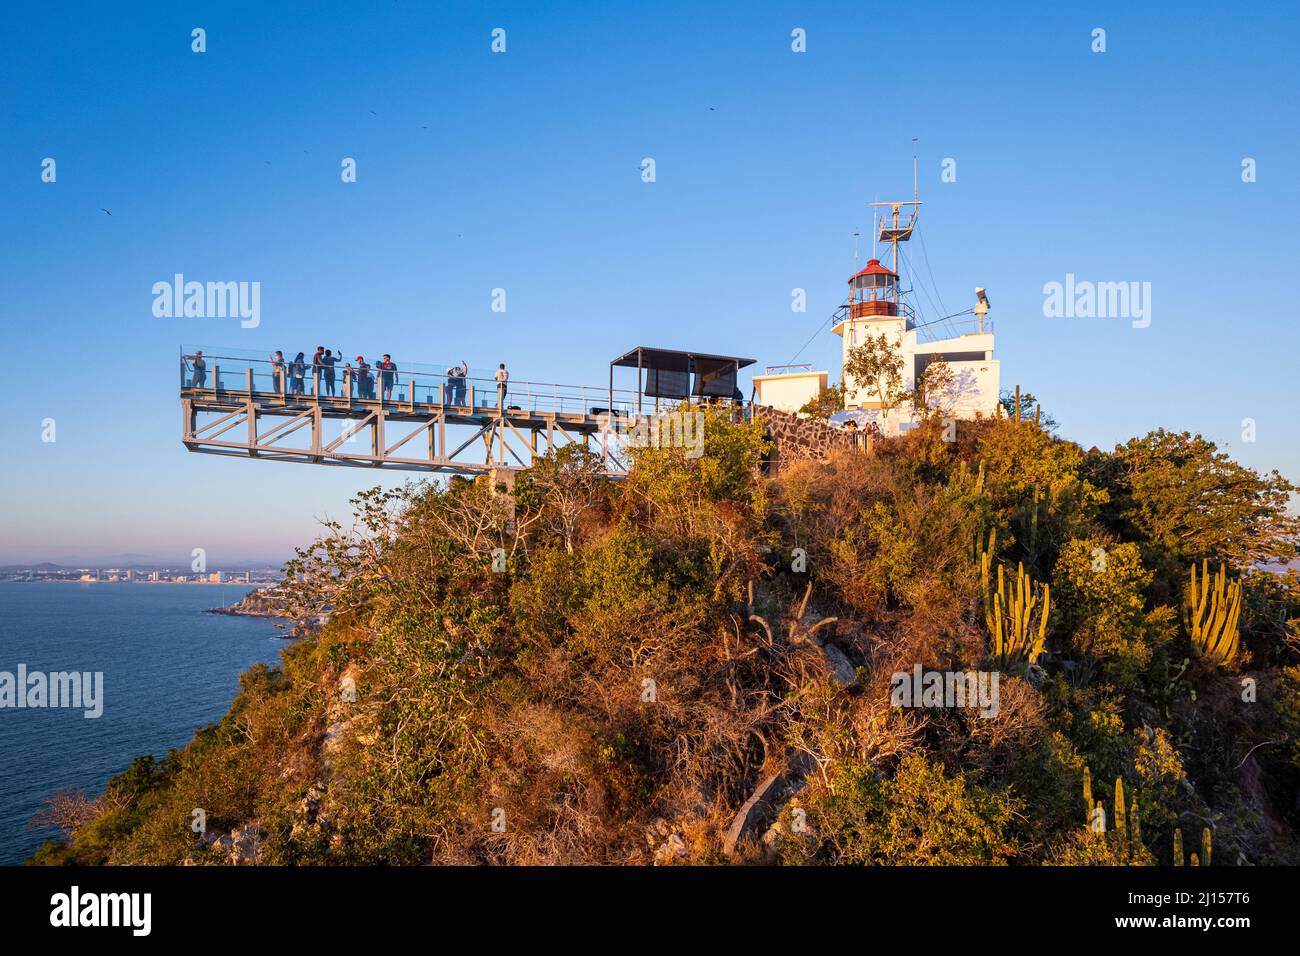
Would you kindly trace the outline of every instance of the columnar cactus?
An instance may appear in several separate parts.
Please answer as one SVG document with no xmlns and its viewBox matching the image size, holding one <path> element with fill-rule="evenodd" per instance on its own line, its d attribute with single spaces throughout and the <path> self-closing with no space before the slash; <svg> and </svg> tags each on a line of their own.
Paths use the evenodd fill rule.
<svg viewBox="0 0 1300 956">
<path fill-rule="evenodd" d="M 981 572 L 982 593 L 984 597 L 984 609 L 986 624 L 991 634 L 993 630 L 993 610 L 992 603 L 989 598 L 990 592 L 990 571 L 996 550 L 996 528 L 990 528 L 987 547 L 979 549 Z"/>
<path fill-rule="evenodd" d="M 1173 865 L 1177 867 L 1183 866 L 1185 862 L 1182 836 L 1181 829 L 1177 828 L 1174 830 L 1173 843 Z"/>
<path fill-rule="evenodd" d="M 1199 581 L 1195 564 L 1191 569 L 1185 604 L 1185 620 L 1194 652 L 1202 659 L 1219 666 L 1231 664 L 1236 658 L 1239 647 L 1239 622 L 1242 592 L 1241 583 L 1228 580 L 1226 566 L 1221 565 L 1212 582 L 1207 561 L 1203 561 Z"/>
<path fill-rule="evenodd" d="M 1036 553 L 1040 515 L 1046 516 L 1052 505 L 1052 488 L 1050 484 L 1043 486 L 1035 484 L 1032 489 L 1032 498 L 1029 506 L 1028 529 L 1027 537 L 1029 552 Z"/>
<path fill-rule="evenodd" d="M 967 461 L 962 460 L 952 474 L 949 481 L 949 488 L 955 492 L 970 490 L 977 497 L 982 497 L 984 493 L 986 470 L 985 462 L 981 459 L 977 469 L 972 479 L 971 470 Z M 980 545 L 977 534 L 976 551 L 978 553 Z"/>
<path fill-rule="evenodd" d="M 1083 794 L 1085 806 L 1085 824 L 1090 826 L 1094 805 L 1091 776 L 1089 768 L 1085 767 L 1083 773 Z"/>
<path fill-rule="evenodd" d="M 1014 585 L 1007 582 L 1003 566 L 998 563 L 996 590 L 992 584 L 996 531 L 991 529 L 987 548 L 981 551 L 981 577 L 984 599 L 986 625 L 991 635 L 994 656 L 1005 666 L 1017 659 L 1027 659 L 1032 664 L 1044 650 L 1047 623 L 1050 610 L 1050 590 L 1048 585 L 1034 582 L 1019 563 Z M 1041 593 L 1041 608 L 1035 624 L 1032 614 L 1038 606 Z"/>
<path fill-rule="evenodd" d="M 1118 776 L 1115 781 L 1114 792 L 1114 824 L 1120 857 L 1125 860 L 1128 856 L 1128 846 L 1124 793 L 1122 778 Z"/>
</svg>

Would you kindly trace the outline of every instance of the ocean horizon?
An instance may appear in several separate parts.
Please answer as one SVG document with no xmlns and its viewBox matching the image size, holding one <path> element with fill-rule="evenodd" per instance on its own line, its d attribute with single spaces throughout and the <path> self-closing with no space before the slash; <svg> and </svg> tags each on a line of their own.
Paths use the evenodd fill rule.
<svg viewBox="0 0 1300 956">
<path fill-rule="evenodd" d="M 109 780 L 141 755 L 164 756 L 170 749 L 184 746 L 198 729 L 221 718 L 238 691 L 239 675 L 256 662 L 277 663 L 285 642 L 272 619 L 209 614 L 205 610 L 238 601 L 253 588 L 241 585 L 149 585 L 132 583 L 0 582 L 0 671 L 15 674 L 21 664 L 29 674 L 61 672 L 102 673 L 102 715 L 88 719 L 83 708 L 0 708 L 0 755 L 7 771 L 0 780 L 0 865 L 22 864 L 45 840 L 60 835 L 55 827 L 35 828 L 29 824 L 53 794 L 67 788 L 98 796 Z"/>
</svg>

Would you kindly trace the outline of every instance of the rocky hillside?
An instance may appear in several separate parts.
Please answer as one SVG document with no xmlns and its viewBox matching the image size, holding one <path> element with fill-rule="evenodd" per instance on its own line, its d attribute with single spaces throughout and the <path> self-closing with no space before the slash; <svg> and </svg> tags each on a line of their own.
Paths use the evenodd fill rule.
<svg viewBox="0 0 1300 956">
<path fill-rule="evenodd" d="M 36 854 L 41 863 L 492 863 L 1053 864 L 1300 863 L 1300 585 L 1258 566 L 1293 559 L 1299 524 L 1285 509 L 1294 490 L 1282 477 L 1242 468 L 1200 437 L 1156 432 L 1106 451 L 1087 451 L 1030 421 L 963 422 L 955 438 L 937 421 L 864 452 L 832 449 L 828 461 L 786 460 L 773 475 L 759 467 L 768 450 L 764 426 L 709 415 L 703 457 L 642 448 L 626 481 L 609 482 L 578 448 L 545 459 L 507 490 L 472 481 L 358 495 L 355 531 L 333 524 L 294 561 L 288 606 L 295 617 L 333 611 L 319 633 L 285 648 L 281 668 L 253 667 L 227 716 L 162 761 L 142 757 L 94 800 L 64 794 L 50 810 L 69 836 Z"/>
</svg>

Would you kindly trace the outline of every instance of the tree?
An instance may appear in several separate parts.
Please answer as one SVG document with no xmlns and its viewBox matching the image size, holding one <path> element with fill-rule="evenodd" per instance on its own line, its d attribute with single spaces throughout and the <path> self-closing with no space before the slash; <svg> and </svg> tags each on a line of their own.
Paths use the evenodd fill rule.
<svg viewBox="0 0 1300 956">
<path fill-rule="evenodd" d="M 568 553 L 573 554 L 578 541 L 580 524 L 587 513 L 604 502 L 607 480 L 604 475 L 600 457 L 577 444 L 570 444 L 549 452 L 535 461 L 532 467 L 521 475 L 515 489 L 516 506 L 527 515 L 521 521 L 520 532 L 535 522 L 539 523 L 541 532 L 558 538 Z"/>
<path fill-rule="evenodd" d="M 1274 470 L 1264 475 L 1239 464 L 1202 436 L 1158 430 L 1118 447 L 1109 457 L 1111 467 L 1101 469 L 1112 484 L 1112 518 L 1165 558 L 1176 562 L 1225 561 L 1241 572 L 1263 561 L 1287 561 L 1295 558 L 1300 531 L 1300 518 L 1286 511 L 1291 497 L 1298 489 Z"/>
<path fill-rule="evenodd" d="M 1061 550 L 1053 574 L 1054 595 L 1057 599 L 1059 630 L 1069 637 L 1072 652 L 1090 656 L 1120 687 L 1130 685 L 1150 660 L 1154 649 L 1171 639 L 1175 625 L 1174 610 L 1164 605 L 1146 612 L 1144 591 L 1154 576 L 1143 567 L 1138 546 L 1094 537 L 1071 539 Z"/>
<path fill-rule="evenodd" d="M 868 335 L 863 343 L 850 349 L 843 364 L 845 382 L 851 379 L 857 386 L 875 397 L 886 420 L 890 411 L 904 401 L 907 396 L 902 384 L 903 357 L 885 334 L 881 333 L 874 338 Z"/>
<path fill-rule="evenodd" d="M 908 399 L 915 414 L 923 418 L 927 416 L 938 402 L 942 402 L 943 397 L 950 393 L 955 380 L 954 372 L 941 355 L 935 355 L 925 366 L 916 377 L 913 389 L 908 394 Z"/>
<path fill-rule="evenodd" d="M 822 389 L 817 396 L 806 403 L 798 410 L 798 414 L 821 419 L 826 419 L 836 412 L 844 409 L 845 387 L 841 384 Z"/>
</svg>

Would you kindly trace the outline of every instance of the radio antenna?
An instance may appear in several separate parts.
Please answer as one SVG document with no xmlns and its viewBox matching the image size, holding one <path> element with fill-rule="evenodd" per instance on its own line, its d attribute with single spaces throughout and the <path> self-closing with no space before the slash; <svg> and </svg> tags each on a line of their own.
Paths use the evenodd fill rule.
<svg viewBox="0 0 1300 956">
<path fill-rule="evenodd" d="M 917 161 L 916 146 L 918 139 L 913 136 L 912 141 L 914 149 L 913 161 L 914 173 L 914 204 L 919 198 L 917 167 Z"/>
</svg>

